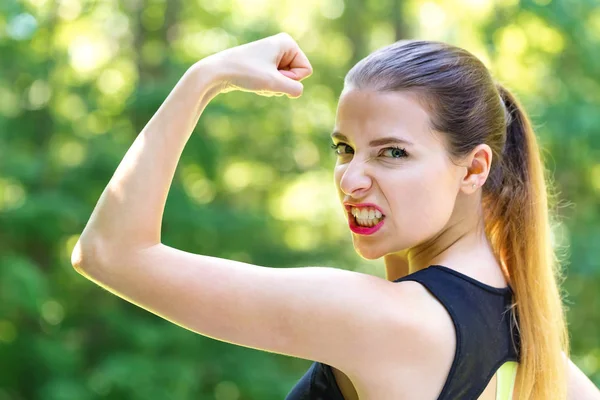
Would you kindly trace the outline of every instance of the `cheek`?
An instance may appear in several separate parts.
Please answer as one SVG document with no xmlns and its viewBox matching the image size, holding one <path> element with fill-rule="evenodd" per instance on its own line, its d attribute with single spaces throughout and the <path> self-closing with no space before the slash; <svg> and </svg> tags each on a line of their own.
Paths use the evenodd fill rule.
<svg viewBox="0 0 600 400">
<path fill-rule="evenodd" d="M 420 242 L 426 240 L 439 232 L 448 222 L 452 214 L 456 197 L 449 178 L 435 170 L 422 170 L 417 173 L 404 175 L 403 179 L 390 188 L 393 192 L 388 194 L 394 211 L 394 219 L 398 229 L 410 235 L 411 241 Z"/>
</svg>

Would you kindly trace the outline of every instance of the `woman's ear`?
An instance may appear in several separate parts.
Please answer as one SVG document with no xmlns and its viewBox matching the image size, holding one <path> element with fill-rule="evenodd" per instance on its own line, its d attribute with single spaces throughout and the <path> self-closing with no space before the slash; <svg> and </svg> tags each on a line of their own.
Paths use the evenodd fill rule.
<svg viewBox="0 0 600 400">
<path fill-rule="evenodd" d="M 485 182 L 489 174 L 491 166 L 493 154 L 491 148 L 485 144 L 480 144 L 474 148 L 468 156 L 464 160 L 464 164 L 466 168 L 466 172 L 463 177 L 461 183 L 461 188 L 467 193 L 475 193 Z"/>
</svg>

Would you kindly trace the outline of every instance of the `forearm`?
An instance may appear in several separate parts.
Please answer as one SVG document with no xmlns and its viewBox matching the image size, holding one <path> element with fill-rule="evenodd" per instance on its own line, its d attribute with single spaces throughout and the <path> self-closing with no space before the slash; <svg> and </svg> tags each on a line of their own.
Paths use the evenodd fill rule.
<svg viewBox="0 0 600 400">
<path fill-rule="evenodd" d="M 78 245 L 79 253 L 99 242 L 106 246 L 100 251 L 104 254 L 106 249 L 122 251 L 138 248 L 144 248 L 160 243 L 160 235 L 163 212 L 170 186 L 181 154 L 199 118 L 207 104 L 218 92 L 218 72 L 206 63 L 201 61 L 189 69 L 179 81 L 155 114 L 139 134 L 127 152 L 102 194 L 82 234 Z M 74 258 L 81 258 L 86 256 L 74 252 Z M 89 254 L 99 253 L 97 249 L 90 249 Z"/>
</svg>

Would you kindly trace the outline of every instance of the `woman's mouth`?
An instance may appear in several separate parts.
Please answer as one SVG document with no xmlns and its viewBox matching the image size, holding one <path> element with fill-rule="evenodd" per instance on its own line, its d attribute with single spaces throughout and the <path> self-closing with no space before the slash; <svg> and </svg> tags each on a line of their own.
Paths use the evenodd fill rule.
<svg viewBox="0 0 600 400">
<path fill-rule="evenodd" d="M 383 225 L 385 217 L 378 209 L 367 207 L 362 208 L 352 207 L 348 207 L 348 213 L 349 227 L 354 233 L 364 235 L 370 235 L 378 231 Z"/>
</svg>

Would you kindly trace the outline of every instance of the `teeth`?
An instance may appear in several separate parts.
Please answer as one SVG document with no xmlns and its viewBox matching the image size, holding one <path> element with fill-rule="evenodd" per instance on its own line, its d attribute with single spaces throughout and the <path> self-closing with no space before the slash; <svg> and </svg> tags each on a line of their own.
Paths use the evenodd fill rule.
<svg viewBox="0 0 600 400">
<path fill-rule="evenodd" d="M 355 218 L 356 221 L 358 225 L 370 227 L 375 225 L 379 223 L 381 220 L 380 218 L 370 219 L 361 219 Z"/>
<path fill-rule="evenodd" d="M 380 218 L 382 217 L 382 213 L 380 211 L 373 208 L 363 208 L 361 209 L 353 207 L 351 210 L 351 214 L 358 219 L 359 218 L 364 220 L 371 219 Z"/>
<path fill-rule="evenodd" d="M 373 208 L 357 208 L 353 207 L 351 210 L 351 214 L 355 217 L 355 219 L 358 225 L 370 227 L 375 225 L 379 223 L 383 217 L 382 213 L 378 210 Z"/>
</svg>

